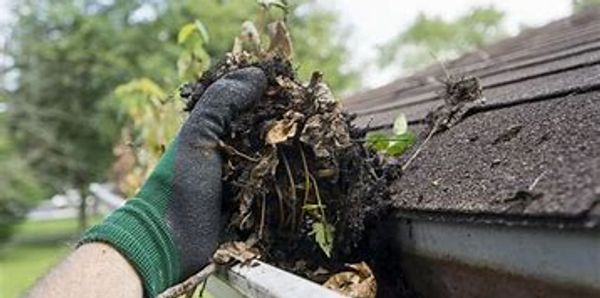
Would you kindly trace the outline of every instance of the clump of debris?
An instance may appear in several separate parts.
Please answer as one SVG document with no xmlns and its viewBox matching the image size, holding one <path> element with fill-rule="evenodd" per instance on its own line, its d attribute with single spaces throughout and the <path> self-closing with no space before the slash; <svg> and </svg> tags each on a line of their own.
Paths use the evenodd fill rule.
<svg viewBox="0 0 600 298">
<path fill-rule="evenodd" d="M 388 183 L 399 175 L 399 167 L 388 165 L 373 149 L 363 146 L 366 131 L 351 126 L 353 117 L 343 112 L 340 104 L 324 81 L 321 72 L 314 72 L 309 82 L 301 82 L 291 63 L 292 45 L 284 22 L 278 21 L 269 25 L 269 47 L 259 45 L 258 31 L 251 24 L 245 23 L 241 34 L 235 41 L 234 48 L 224 60 L 205 73 L 198 82 L 186 85 L 184 95 L 188 100 L 188 110 L 193 107 L 209 84 L 231 71 L 250 66 L 260 67 L 268 77 L 268 86 L 263 98 L 250 109 L 233 120 L 228 135 L 222 139 L 220 146 L 226 159 L 223 172 L 225 195 L 233 197 L 228 231 L 235 239 L 252 243 L 261 253 L 263 259 L 283 268 L 314 280 L 323 282 L 333 273 L 340 270 L 346 263 L 360 257 L 357 248 L 361 245 L 366 224 L 377 219 L 388 207 Z"/>
</svg>

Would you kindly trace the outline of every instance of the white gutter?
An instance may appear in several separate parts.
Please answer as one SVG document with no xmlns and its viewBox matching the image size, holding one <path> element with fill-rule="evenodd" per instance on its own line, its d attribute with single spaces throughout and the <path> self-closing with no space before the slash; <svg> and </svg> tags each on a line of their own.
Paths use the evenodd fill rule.
<svg viewBox="0 0 600 298">
<path fill-rule="evenodd" d="M 600 229 L 567 229 L 509 226 L 486 224 L 439 222 L 415 219 L 400 219 L 396 225 L 397 244 L 400 253 L 407 254 L 406 259 L 413 255 L 443 262 L 459 263 L 496 272 L 502 272 L 551 285 L 573 288 L 574 287 L 588 289 L 600 295 Z"/>
<path fill-rule="evenodd" d="M 253 261 L 251 265 L 237 265 L 231 268 L 225 273 L 217 275 L 216 278 L 210 278 L 207 287 L 207 291 L 215 297 L 226 297 L 236 298 L 240 297 L 255 298 L 307 298 L 311 297 L 328 298 L 343 298 L 346 297 L 313 282 L 260 261 Z"/>
</svg>

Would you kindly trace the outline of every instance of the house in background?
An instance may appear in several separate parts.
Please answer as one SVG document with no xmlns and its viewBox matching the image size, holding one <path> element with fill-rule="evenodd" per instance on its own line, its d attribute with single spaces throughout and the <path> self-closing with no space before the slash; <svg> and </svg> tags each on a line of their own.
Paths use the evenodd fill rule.
<svg viewBox="0 0 600 298">
<path fill-rule="evenodd" d="M 536 29 L 529 29 L 518 35 L 446 63 L 447 71 L 455 76 L 472 76 L 480 79 L 486 102 L 470 111 L 464 119 L 449 129 L 433 135 L 404 173 L 391 187 L 396 214 L 392 239 L 398 252 L 403 252 L 397 265 L 404 274 L 403 282 L 423 297 L 600 297 L 600 10 L 590 10 Z M 444 103 L 440 95 L 446 75 L 439 64 L 381 87 L 351 96 L 344 101 L 345 110 L 357 114 L 356 124 L 374 131 L 390 129 L 397 115 L 402 112 L 407 116 L 411 129 L 421 136 L 414 148 L 419 147 L 428 133 L 425 118 L 428 113 Z"/>
</svg>

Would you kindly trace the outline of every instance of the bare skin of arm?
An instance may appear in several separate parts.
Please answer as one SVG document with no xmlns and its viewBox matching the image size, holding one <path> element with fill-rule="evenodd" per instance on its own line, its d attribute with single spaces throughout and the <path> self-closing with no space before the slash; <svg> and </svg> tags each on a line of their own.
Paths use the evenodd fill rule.
<svg viewBox="0 0 600 298">
<path fill-rule="evenodd" d="M 38 298 L 98 297 L 109 297 L 138 298 L 143 297 L 142 283 L 135 270 L 121 254 L 109 245 L 102 243 L 91 243 L 82 245 L 38 282 L 26 297 Z"/>
</svg>

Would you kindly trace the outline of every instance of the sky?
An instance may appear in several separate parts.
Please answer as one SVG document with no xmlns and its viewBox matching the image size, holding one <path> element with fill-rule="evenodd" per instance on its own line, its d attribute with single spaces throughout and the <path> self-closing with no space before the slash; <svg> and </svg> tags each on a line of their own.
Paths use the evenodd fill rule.
<svg viewBox="0 0 600 298">
<path fill-rule="evenodd" d="M 491 4 L 506 14 L 505 26 L 510 33 L 516 34 L 522 25 L 533 27 L 543 25 L 551 21 L 568 16 L 571 12 L 571 0 L 546 0 L 542 1 L 522 0 L 416 0 L 409 1 L 397 0 L 371 0 L 367 1 L 347 0 L 317 0 L 319 5 L 337 11 L 340 15 L 342 24 L 349 27 L 351 34 L 348 41 L 354 55 L 350 65 L 362 69 L 364 74 L 364 88 L 378 86 L 390 81 L 402 75 L 402 70 L 392 69 L 383 72 L 374 66 L 375 56 L 377 47 L 395 36 L 410 24 L 421 11 L 433 15 L 438 15 L 446 19 L 451 19 L 459 16 L 475 6 L 487 6 Z"/>
<path fill-rule="evenodd" d="M 409 1 L 397 0 L 370 0 L 366 1 L 350 0 L 316 0 L 320 6 L 337 11 L 339 13 L 342 26 L 349 28 L 350 34 L 348 38 L 348 43 L 352 52 L 352 57 L 347 66 L 360 69 L 363 74 L 363 89 L 384 84 L 404 74 L 401 69 L 390 68 L 384 71 L 378 70 L 374 64 L 377 46 L 389 40 L 408 27 L 420 12 L 441 16 L 447 19 L 451 19 L 463 14 L 475 6 L 486 6 L 492 4 L 497 8 L 506 13 L 505 27 L 513 34 L 517 33 L 522 25 L 531 27 L 542 25 L 551 21 L 568 16 L 571 12 L 571 0 L 546 0 L 542 1 L 524 0 L 416 0 Z M 7 10 L 8 4 L 15 0 L 0 0 L 0 46 L 3 41 L 2 28 L 9 17 Z M 200 4 L 202 0 L 197 0 Z"/>
</svg>

